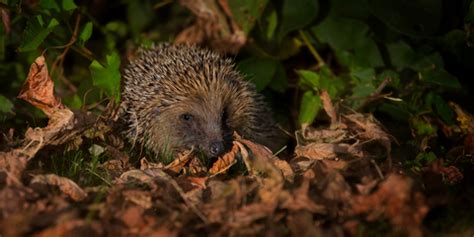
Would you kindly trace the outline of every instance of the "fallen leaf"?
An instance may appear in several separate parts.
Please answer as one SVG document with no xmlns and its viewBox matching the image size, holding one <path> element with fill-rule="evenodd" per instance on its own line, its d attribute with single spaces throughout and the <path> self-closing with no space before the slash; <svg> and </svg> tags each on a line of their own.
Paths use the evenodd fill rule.
<svg viewBox="0 0 474 237">
<path fill-rule="evenodd" d="M 209 171 L 211 177 L 216 175 L 219 174 L 224 173 L 237 162 L 236 155 L 239 150 L 239 146 L 234 142 L 231 150 L 222 156 L 217 158 L 219 159 L 215 162 L 213 164 Z"/>
<path fill-rule="evenodd" d="M 40 237 L 48 237 L 53 236 L 58 237 L 81 236 L 100 236 L 104 235 L 104 231 L 101 225 L 95 221 L 77 220 L 71 220 L 46 229 L 33 236 Z"/>
<path fill-rule="evenodd" d="M 183 168 L 188 162 L 190 160 L 194 157 L 193 154 L 193 149 L 190 149 L 192 150 L 182 152 L 182 153 L 178 155 L 178 157 L 171 162 L 171 163 L 166 166 L 165 167 L 166 170 L 168 170 L 172 171 L 176 173 L 180 173 Z"/>
<path fill-rule="evenodd" d="M 48 174 L 46 175 L 38 175 L 34 176 L 30 184 L 36 184 L 34 183 L 45 184 L 55 186 L 56 186 L 64 193 L 76 201 L 80 201 L 87 197 L 87 193 L 82 190 L 75 182 L 67 178 L 58 176 L 54 174 Z"/>
<path fill-rule="evenodd" d="M 360 157 L 361 155 L 357 150 L 353 149 L 350 145 L 342 143 L 337 144 L 327 143 L 310 143 L 310 144 L 303 146 L 300 145 L 295 148 L 295 153 L 297 156 L 310 158 L 311 159 L 318 160 L 331 159 L 340 158 L 341 155 L 348 155 L 353 156 Z"/>
<path fill-rule="evenodd" d="M 5 9 L 1 8 L 0 9 L 0 13 L 4 29 L 5 29 L 5 34 L 8 35 L 10 34 L 10 29 L 11 31 L 10 24 L 10 18 L 9 11 Z"/>
<path fill-rule="evenodd" d="M 328 211 L 325 206 L 317 204 L 311 199 L 308 192 L 310 187 L 310 180 L 314 178 L 314 174 L 312 170 L 307 170 L 303 176 L 303 181 L 300 187 L 290 191 L 289 195 L 286 197 L 280 207 L 287 209 L 291 211 L 295 211 L 306 210 L 312 213 L 324 214 Z M 308 175 L 308 173 L 312 173 L 312 175 Z"/>
<path fill-rule="evenodd" d="M 200 0 L 181 0 L 180 3 L 191 11 L 197 18 L 195 24 L 187 28 L 177 35 L 174 43 L 198 44 L 208 42 L 214 50 L 222 52 L 233 53 L 237 53 L 242 46 L 246 43 L 246 37 L 245 33 L 234 20 L 228 6 L 226 1 Z"/>
<path fill-rule="evenodd" d="M 51 78 L 48 72 L 47 65 L 43 56 L 39 56 L 31 66 L 28 75 L 27 79 L 23 86 L 18 98 L 22 99 L 27 101 L 36 107 L 41 109 L 49 118 L 55 111 L 66 108 L 61 102 L 54 94 L 54 83 Z"/>
<path fill-rule="evenodd" d="M 0 174 L 5 172 L 5 182 L 8 187 L 13 185 L 18 186 L 23 186 L 21 181 L 21 177 L 23 172 L 26 167 L 27 163 L 27 156 L 26 156 L 17 150 L 15 150 L 8 152 L 0 152 Z M 0 183 L 4 183 L 3 182 L 0 181 Z"/>
<path fill-rule="evenodd" d="M 150 193 L 146 191 L 136 190 L 124 190 L 122 193 L 125 199 L 126 200 L 131 202 L 145 209 L 148 209 L 152 207 L 152 198 Z"/>
<path fill-rule="evenodd" d="M 369 195 L 358 195 L 353 197 L 350 203 L 352 207 L 350 214 L 353 215 L 367 214 L 366 220 L 371 221 L 379 220 L 380 216 L 386 217 L 395 229 L 405 231 L 408 236 L 416 237 L 423 236 L 421 224 L 429 209 L 425 202 L 423 195 L 418 192 L 413 190 L 413 183 L 409 178 L 396 174 L 390 174 L 385 181 L 381 183 L 376 191 Z"/>
<path fill-rule="evenodd" d="M 322 90 L 320 94 L 321 102 L 322 100 L 323 107 L 325 111 L 330 118 L 331 119 L 331 123 L 330 127 L 333 128 L 339 127 L 338 126 L 338 119 L 336 111 L 331 101 L 331 99 L 327 91 L 326 90 Z"/>
</svg>

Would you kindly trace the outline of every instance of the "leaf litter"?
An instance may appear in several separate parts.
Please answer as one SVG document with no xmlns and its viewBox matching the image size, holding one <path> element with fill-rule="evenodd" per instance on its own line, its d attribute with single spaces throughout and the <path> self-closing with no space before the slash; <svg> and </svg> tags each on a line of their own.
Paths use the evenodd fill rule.
<svg viewBox="0 0 474 237">
<path fill-rule="evenodd" d="M 0 153 L 0 224 L 2 236 L 19 236 L 33 234 L 37 236 L 68 236 L 72 235 L 107 236 L 203 236 L 263 236 L 309 235 L 314 236 L 356 236 L 359 227 L 370 223 L 383 222 L 389 223 L 392 233 L 402 232 L 409 236 L 423 236 L 422 223 L 429 210 L 429 206 L 413 179 L 391 166 L 382 164 L 384 160 L 390 160 L 393 139 L 372 116 L 356 113 L 340 115 L 333 105 L 327 93 L 322 93 L 323 106 L 331 121 L 330 127 L 306 127 L 297 132 L 298 142 L 293 156 L 286 159 L 277 158 L 268 148 L 234 134 L 234 141 L 231 150 L 206 167 L 192 150 L 181 154 L 168 165 L 152 162 L 145 158 L 140 159 L 139 169 L 120 149 L 109 145 L 105 150 L 112 159 L 99 163 L 99 168 L 112 174 L 110 182 L 89 186 L 82 186 L 68 178 L 56 174 L 34 173 L 27 166 L 51 147 L 60 147 L 72 142 L 92 138 L 87 134 L 95 133 L 94 138 L 104 140 L 113 129 L 92 129 L 108 127 L 110 117 L 104 116 L 98 117 L 82 112 L 74 112 L 63 105 L 54 94 L 53 85 L 42 55 L 33 64 L 20 96 L 47 114 L 50 123 L 44 128 L 29 128 L 26 132 L 24 141 L 19 147 Z M 458 182 L 462 178 L 462 173 L 454 167 L 445 167 L 440 164 L 433 164 L 428 171 L 444 176 L 448 183 Z"/>
</svg>

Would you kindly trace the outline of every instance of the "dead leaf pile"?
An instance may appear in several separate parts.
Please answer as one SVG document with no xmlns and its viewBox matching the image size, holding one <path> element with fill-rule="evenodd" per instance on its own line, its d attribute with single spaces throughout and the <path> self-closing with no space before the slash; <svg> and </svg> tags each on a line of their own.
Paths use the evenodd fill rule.
<svg viewBox="0 0 474 237">
<path fill-rule="evenodd" d="M 394 234 L 400 232 L 413 236 L 423 235 L 422 222 L 429 209 L 423 195 L 409 177 L 397 173 L 396 169 L 385 163 L 390 157 L 392 139 L 372 117 L 360 114 L 339 115 L 328 98 L 324 98 L 324 106 L 331 119 L 331 128 L 317 128 L 308 127 L 298 132 L 298 143 L 293 157 L 287 161 L 277 158 L 265 147 L 235 135 L 232 150 L 207 167 L 191 151 L 183 154 L 170 164 L 166 165 L 151 162 L 144 158 L 140 160 L 140 169 L 136 168 L 127 155 L 112 147 L 105 149 L 114 159 L 101 163 L 100 168 L 111 173 L 112 180 L 99 185 L 82 187 L 70 179 L 53 174 L 38 174 L 27 169 L 27 164 L 47 145 L 63 145 L 79 137 L 99 123 L 88 123 L 77 114 L 55 102 L 47 103 L 38 102 L 32 103 L 46 110 L 50 120 L 48 127 L 31 129 L 26 133 L 24 146 L 0 154 L 0 236 L 21 236 L 25 235 L 48 236 L 230 236 L 356 236 L 363 225 L 378 222 L 389 223 Z M 435 170 L 446 176 L 449 181 L 459 179 L 459 174 L 454 170 L 448 168 Z M 37 61 L 33 66 L 41 73 L 32 73 L 49 79 L 42 73 Z M 38 98 L 34 92 L 28 98 Z M 42 83 L 48 87 L 52 83 Z M 55 98 L 51 94 L 45 98 Z"/>
</svg>

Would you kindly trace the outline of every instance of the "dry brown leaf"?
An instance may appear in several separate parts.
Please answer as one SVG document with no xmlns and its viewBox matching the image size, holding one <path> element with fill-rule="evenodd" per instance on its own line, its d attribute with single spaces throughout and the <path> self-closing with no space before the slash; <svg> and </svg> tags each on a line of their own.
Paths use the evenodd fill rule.
<svg viewBox="0 0 474 237">
<path fill-rule="evenodd" d="M 52 237 L 50 236 L 58 237 L 81 236 L 104 236 L 104 231 L 101 225 L 95 221 L 77 220 L 71 220 L 46 229 L 33 236 L 40 237 Z"/>
<path fill-rule="evenodd" d="M 150 192 L 138 190 L 125 190 L 121 192 L 126 200 L 131 202 L 145 209 L 148 209 L 152 207 L 152 198 Z"/>
<path fill-rule="evenodd" d="M 27 79 L 23 86 L 18 98 L 20 98 L 27 101 L 36 107 L 40 109 L 49 117 L 56 111 L 65 108 L 61 102 L 54 94 L 54 83 L 51 78 L 48 72 L 47 65 L 43 56 L 39 56 L 31 66 L 28 75 Z"/>
<path fill-rule="evenodd" d="M 378 121 L 374 117 L 370 116 L 366 117 L 361 114 L 352 114 L 350 115 L 344 115 L 344 119 L 345 118 L 352 122 L 358 127 L 363 130 L 359 134 L 362 140 L 372 140 L 377 141 L 385 148 L 388 155 L 391 153 L 391 145 L 392 137 L 382 129 Z"/>
<path fill-rule="evenodd" d="M 6 178 L 5 183 L 9 186 L 13 185 L 22 186 L 21 180 L 21 176 L 27 164 L 27 157 L 19 152 L 18 150 L 14 150 L 9 152 L 0 152 L 0 174 L 5 173 Z"/>
<path fill-rule="evenodd" d="M 445 167 L 444 164 L 444 160 L 442 159 L 438 159 L 428 164 L 430 165 L 422 170 L 425 172 L 433 172 L 437 174 L 441 175 L 443 182 L 450 184 L 455 184 L 460 182 L 464 177 L 464 176 L 458 168 L 454 166 L 449 166 Z"/>
<path fill-rule="evenodd" d="M 216 175 L 219 174 L 224 173 L 237 162 L 236 155 L 239 150 L 239 146 L 234 142 L 232 148 L 229 152 L 225 154 L 221 157 L 219 157 L 217 161 L 213 163 L 213 164 L 209 171 L 211 177 Z"/>
<path fill-rule="evenodd" d="M 422 236 L 421 224 L 429 209 L 425 202 L 423 195 L 418 192 L 413 190 L 413 183 L 409 178 L 396 174 L 390 174 L 385 181 L 380 184 L 378 190 L 369 195 L 360 195 L 352 197 L 351 206 L 352 206 L 351 215 L 367 214 L 367 220 L 370 221 L 378 220 L 381 216 L 387 218 L 395 229 L 405 231 L 410 236 L 415 237 Z"/>
<path fill-rule="evenodd" d="M 144 211 L 142 207 L 138 206 L 131 206 L 117 214 L 118 217 L 127 227 L 132 228 L 142 228 L 145 223 L 143 220 L 143 215 Z"/>
<path fill-rule="evenodd" d="M 295 149 L 295 154 L 300 157 L 305 157 L 316 160 L 333 159 L 338 158 L 342 155 L 349 155 L 357 157 L 361 156 L 360 152 L 359 152 L 348 144 L 340 143 L 341 144 L 323 143 L 311 143 L 304 146 L 297 146 Z"/>
<path fill-rule="evenodd" d="M 165 167 L 162 163 L 158 163 L 150 162 L 145 158 L 141 158 L 143 159 L 140 159 L 140 170 L 152 169 L 154 168 L 163 169 Z"/>
<path fill-rule="evenodd" d="M 320 143 L 324 142 L 331 143 L 337 143 L 347 138 L 347 131 L 343 129 L 316 129 L 311 127 L 307 127 L 303 132 L 302 134 L 304 139 L 306 140 L 313 141 Z"/>
<path fill-rule="evenodd" d="M 175 39 L 175 43 L 198 44 L 206 42 L 210 44 L 213 49 L 222 52 L 233 53 L 237 53 L 241 47 L 246 43 L 246 35 L 236 23 L 233 19 L 226 1 L 202 0 L 181 0 L 180 3 L 191 11 L 197 18 L 195 24 L 182 31 Z"/>
<path fill-rule="evenodd" d="M 58 176 L 54 174 L 48 174 L 46 175 L 38 175 L 34 176 L 31 182 L 31 184 L 39 183 L 42 184 L 46 184 L 56 186 L 64 193 L 66 194 L 74 200 L 76 201 L 80 201 L 87 197 L 87 193 L 82 190 L 75 182 L 67 178 Z"/>
<path fill-rule="evenodd" d="M 294 211 L 306 210 L 312 213 L 324 214 L 328 211 L 325 206 L 317 204 L 310 198 L 308 193 L 310 185 L 310 180 L 314 178 L 314 172 L 311 170 L 307 170 L 303 176 L 303 181 L 301 186 L 291 191 L 288 196 L 284 199 L 282 205 L 281 203 L 281 207 L 289 210 Z"/>
<path fill-rule="evenodd" d="M 172 161 L 174 162 L 172 162 L 166 166 L 165 167 L 166 170 L 168 170 L 172 171 L 176 173 L 180 173 L 184 166 L 194 157 L 193 153 L 193 149 L 187 151 L 185 151 L 179 154 L 177 158 Z"/>
<path fill-rule="evenodd" d="M 208 174 L 208 169 L 206 166 L 198 157 L 194 156 L 189 162 L 189 164 L 184 171 L 185 174 L 189 174 L 199 176 Z"/>
<path fill-rule="evenodd" d="M 336 111 L 331 101 L 331 99 L 327 91 L 326 90 L 322 90 L 320 94 L 320 98 L 322 102 L 324 110 L 330 118 L 331 119 L 331 123 L 330 127 L 333 128 L 337 127 L 339 122 L 338 123 L 338 119 Z"/>
<path fill-rule="evenodd" d="M 282 173 L 285 180 L 291 183 L 293 183 L 295 175 L 295 173 L 287 161 L 278 159 L 272 159 L 273 163 Z"/>
<path fill-rule="evenodd" d="M 351 189 L 349 185 L 344 178 L 340 172 L 334 171 L 330 173 L 329 173 L 325 179 L 325 186 L 322 192 L 322 196 L 330 200 L 337 201 L 345 204 L 349 203 L 352 197 Z"/>
<path fill-rule="evenodd" d="M 258 191 L 260 199 L 269 205 L 276 205 L 278 201 L 280 191 L 283 189 L 284 181 L 282 173 L 273 163 L 274 156 L 269 149 L 263 146 L 238 137 L 236 143 L 239 146 L 242 157 L 249 173 L 255 177 L 261 186 Z M 252 156 L 250 156 L 245 145 L 252 152 Z"/>
<path fill-rule="evenodd" d="M 1 8 L 0 9 L 0 13 L 4 29 L 6 35 L 9 35 L 10 33 L 11 28 L 10 27 L 10 18 L 9 11 L 5 9 Z"/>
<path fill-rule="evenodd" d="M 193 185 L 203 189 L 204 189 L 208 188 L 206 187 L 206 183 L 209 178 L 210 177 L 187 177 L 188 179 Z"/>
</svg>

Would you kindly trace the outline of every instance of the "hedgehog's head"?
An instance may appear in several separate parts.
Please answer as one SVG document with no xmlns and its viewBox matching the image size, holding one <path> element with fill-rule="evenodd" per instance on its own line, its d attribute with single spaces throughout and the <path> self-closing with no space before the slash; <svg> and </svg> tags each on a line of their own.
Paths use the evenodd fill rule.
<svg viewBox="0 0 474 237">
<path fill-rule="evenodd" d="M 212 100 L 202 96 L 196 97 L 188 96 L 169 105 L 160 107 L 151 123 L 151 129 L 148 133 L 155 144 L 156 149 L 160 151 L 170 151 L 175 152 L 193 148 L 204 153 L 209 157 L 216 157 L 220 155 L 231 145 L 232 139 L 232 134 L 235 128 L 228 116 L 229 111 L 224 101 L 220 99 Z"/>
</svg>

